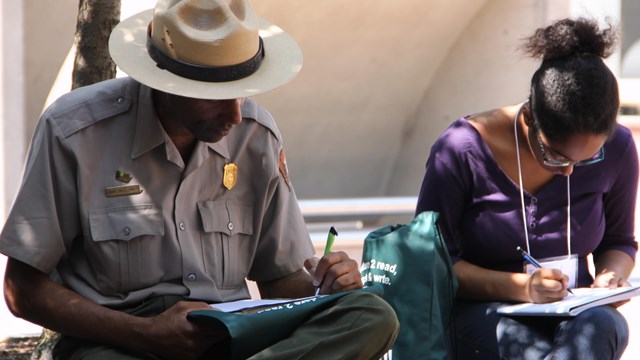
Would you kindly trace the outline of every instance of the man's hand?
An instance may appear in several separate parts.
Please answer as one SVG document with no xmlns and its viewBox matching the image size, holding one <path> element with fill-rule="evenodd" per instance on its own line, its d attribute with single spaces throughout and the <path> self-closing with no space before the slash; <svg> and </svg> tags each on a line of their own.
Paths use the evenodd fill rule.
<svg viewBox="0 0 640 360">
<path fill-rule="evenodd" d="M 358 262 L 352 259 L 344 252 L 339 252 L 333 252 L 319 259 L 315 257 L 306 260 L 304 265 L 306 269 L 312 277 L 314 286 L 320 286 L 320 294 L 330 294 L 363 288 Z"/>
<path fill-rule="evenodd" d="M 209 327 L 201 326 L 187 319 L 187 315 L 190 311 L 211 309 L 205 302 L 197 302 L 181 301 L 176 304 L 157 316 L 150 318 L 149 333 L 144 337 L 153 341 L 147 344 L 149 348 L 144 351 L 157 354 L 170 359 L 197 359 L 208 347 L 225 339 L 228 335 L 227 331 L 221 330 L 217 331 Z"/>
<path fill-rule="evenodd" d="M 564 274 L 558 269 L 549 269 L 543 268 L 535 271 L 530 277 L 527 285 L 529 297 L 533 303 L 547 303 L 560 300 L 564 298 L 568 295 L 568 276 Z"/>
<path fill-rule="evenodd" d="M 158 354 L 164 358 L 181 359 L 194 359 L 210 346 L 222 340 L 227 336 L 226 332 L 217 332 L 209 328 L 199 326 L 186 318 L 188 312 L 196 310 L 209 308 L 205 302 L 180 302 L 156 317 L 146 318 L 131 315 L 101 306 L 54 282 L 45 274 L 31 266 L 9 257 L 5 274 L 5 298 L 10 309 L 14 315 L 66 335 L 128 349 L 136 353 L 145 352 Z"/>
</svg>

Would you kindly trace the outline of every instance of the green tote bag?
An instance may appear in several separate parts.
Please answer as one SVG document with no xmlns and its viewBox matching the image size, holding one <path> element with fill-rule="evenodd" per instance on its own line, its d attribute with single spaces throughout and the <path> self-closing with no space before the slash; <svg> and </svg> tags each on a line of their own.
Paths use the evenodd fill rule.
<svg viewBox="0 0 640 360">
<path fill-rule="evenodd" d="M 383 359 L 392 360 L 447 359 L 447 328 L 450 322 L 454 296 L 458 285 L 446 247 L 441 237 L 436 223 L 439 213 L 426 211 L 416 216 L 411 223 L 404 225 L 392 225 L 375 230 L 366 237 L 364 243 L 361 272 L 365 286 L 382 285 L 384 290 L 383 297 L 395 310 L 400 323 L 400 332 L 392 349 Z"/>
</svg>

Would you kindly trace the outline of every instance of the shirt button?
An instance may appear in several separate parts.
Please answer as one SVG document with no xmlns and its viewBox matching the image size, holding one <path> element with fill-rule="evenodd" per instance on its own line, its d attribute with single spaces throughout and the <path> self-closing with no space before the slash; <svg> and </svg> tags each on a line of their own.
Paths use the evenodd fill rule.
<svg viewBox="0 0 640 360">
<path fill-rule="evenodd" d="M 187 277 L 188 280 L 192 281 L 196 280 L 197 276 L 193 273 L 189 273 Z"/>
<path fill-rule="evenodd" d="M 531 199 L 531 203 L 533 204 L 537 204 L 538 201 L 536 197 L 532 197 Z"/>
<path fill-rule="evenodd" d="M 128 227 L 126 227 L 122 229 L 122 234 L 125 236 L 129 236 L 131 232 L 131 229 Z"/>
<path fill-rule="evenodd" d="M 179 222 L 179 229 L 181 230 L 185 230 L 185 224 L 181 222 L 180 224 Z"/>
<path fill-rule="evenodd" d="M 534 222 L 533 222 L 529 224 L 529 226 L 532 230 L 533 229 L 536 227 L 536 223 Z"/>
<path fill-rule="evenodd" d="M 125 100 L 124 99 L 123 97 L 118 97 L 116 101 L 118 105 L 119 104 L 123 104 Z"/>
<path fill-rule="evenodd" d="M 536 208 L 532 208 L 530 211 L 531 216 L 532 215 L 536 215 L 537 211 L 537 210 Z"/>
<path fill-rule="evenodd" d="M 229 222 L 227 226 L 229 230 L 233 230 L 234 226 L 232 222 Z"/>
</svg>

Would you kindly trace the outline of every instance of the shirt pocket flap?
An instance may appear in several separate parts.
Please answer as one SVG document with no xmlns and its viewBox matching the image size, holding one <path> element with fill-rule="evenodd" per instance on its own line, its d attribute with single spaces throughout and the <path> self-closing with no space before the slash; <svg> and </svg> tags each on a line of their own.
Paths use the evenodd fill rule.
<svg viewBox="0 0 640 360">
<path fill-rule="evenodd" d="M 118 240 L 128 240 L 143 235 L 164 236 L 164 229 L 161 211 L 153 205 L 142 205 L 138 206 L 89 210 L 89 219 L 91 234 L 94 241 Z"/>
<path fill-rule="evenodd" d="M 248 235 L 252 235 L 253 231 L 253 207 L 248 203 L 230 200 L 217 200 L 213 201 L 206 201 L 197 203 L 203 226 L 203 231 L 208 233 L 213 232 L 223 233 L 231 236 L 239 233 Z"/>
</svg>

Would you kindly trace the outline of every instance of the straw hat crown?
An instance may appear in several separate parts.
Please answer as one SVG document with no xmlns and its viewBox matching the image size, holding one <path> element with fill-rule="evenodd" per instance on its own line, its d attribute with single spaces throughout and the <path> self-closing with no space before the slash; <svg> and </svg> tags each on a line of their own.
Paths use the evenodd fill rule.
<svg viewBox="0 0 640 360">
<path fill-rule="evenodd" d="M 259 51 L 259 21 L 248 0 L 233 0 L 215 1 L 193 0 L 182 1 L 176 0 L 159 0 L 155 9 L 152 30 L 152 38 L 155 45 L 167 54 L 178 60 L 194 64 L 208 66 L 225 66 L 239 64 L 253 57 Z"/>
</svg>

